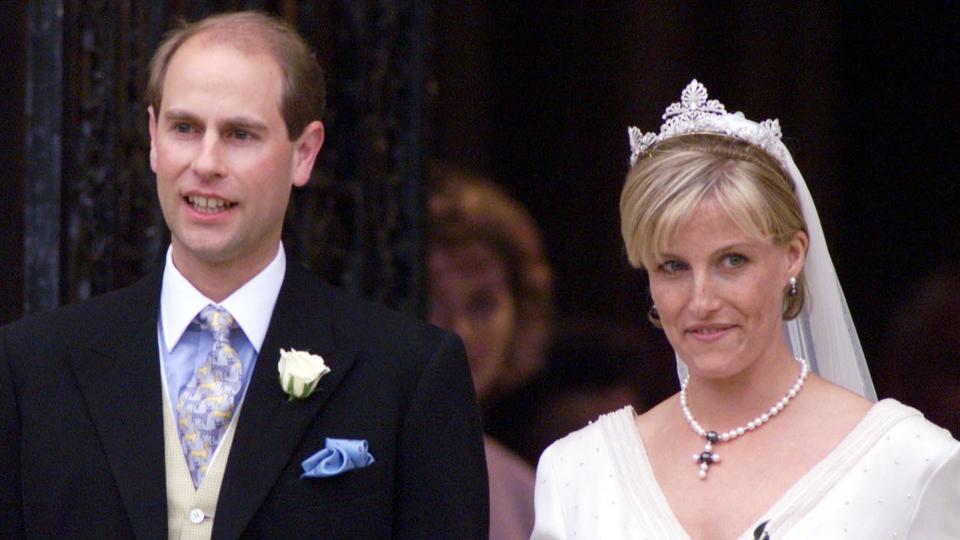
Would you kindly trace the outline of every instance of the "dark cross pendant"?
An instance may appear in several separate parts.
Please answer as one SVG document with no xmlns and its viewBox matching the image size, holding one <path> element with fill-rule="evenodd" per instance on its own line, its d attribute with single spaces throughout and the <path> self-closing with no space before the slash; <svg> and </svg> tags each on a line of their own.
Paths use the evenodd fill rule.
<svg viewBox="0 0 960 540">
<path fill-rule="evenodd" d="M 709 465 L 720 461 L 720 456 L 712 451 L 712 444 L 719 440 L 719 435 L 714 431 L 708 431 L 705 435 L 707 441 L 702 452 L 698 454 L 693 454 L 693 461 L 698 464 L 699 468 L 698 474 L 701 480 L 705 480 L 709 469 Z"/>
</svg>

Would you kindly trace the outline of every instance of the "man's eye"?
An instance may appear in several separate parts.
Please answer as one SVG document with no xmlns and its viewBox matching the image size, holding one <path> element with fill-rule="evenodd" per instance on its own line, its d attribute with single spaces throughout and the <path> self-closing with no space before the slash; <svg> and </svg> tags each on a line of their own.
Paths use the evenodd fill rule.
<svg viewBox="0 0 960 540">
<path fill-rule="evenodd" d="M 173 127 L 176 132 L 181 133 L 187 133 L 191 132 L 191 127 L 188 123 L 184 122 L 175 123 Z"/>
<path fill-rule="evenodd" d="M 239 129 L 232 132 L 232 137 L 237 140 L 244 141 L 253 139 L 254 135 L 250 132 L 246 130 Z"/>
</svg>

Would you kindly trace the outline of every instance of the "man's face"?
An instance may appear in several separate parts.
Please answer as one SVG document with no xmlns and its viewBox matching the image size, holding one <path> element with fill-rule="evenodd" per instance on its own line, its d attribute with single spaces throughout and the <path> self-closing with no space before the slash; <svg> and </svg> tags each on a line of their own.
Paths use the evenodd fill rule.
<svg viewBox="0 0 960 540">
<path fill-rule="evenodd" d="M 275 254 L 292 185 L 305 185 L 323 137 L 322 123 L 313 122 L 296 141 L 290 141 L 280 112 L 282 69 L 267 53 L 244 54 L 231 46 L 203 39 L 203 35 L 186 41 L 173 56 L 166 73 L 160 111 L 150 109 L 151 167 L 157 176 L 158 196 L 166 223 L 171 231 L 173 255 L 177 267 L 188 277 L 207 271 L 228 268 L 251 276 L 268 264 Z"/>
</svg>

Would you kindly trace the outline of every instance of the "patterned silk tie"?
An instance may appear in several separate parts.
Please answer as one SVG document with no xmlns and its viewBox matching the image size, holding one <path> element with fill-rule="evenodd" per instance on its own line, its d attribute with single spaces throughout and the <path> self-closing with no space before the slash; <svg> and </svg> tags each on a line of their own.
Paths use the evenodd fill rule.
<svg viewBox="0 0 960 540">
<path fill-rule="evenodd" d="M 221 308 L 208 305 L 199 313 L 204 329 L 209 329 L 213 337 L 213 345 L 206 359 L 180 394 L 176 406 L 181 444 L 195 488 L 201 484 L 212 456 L 233 415 L 236 396 L 241 386 L 242 368 L 237 352 L 229 343 L 229 334 L 234 323 L 233 316 Z"/>
</svg>

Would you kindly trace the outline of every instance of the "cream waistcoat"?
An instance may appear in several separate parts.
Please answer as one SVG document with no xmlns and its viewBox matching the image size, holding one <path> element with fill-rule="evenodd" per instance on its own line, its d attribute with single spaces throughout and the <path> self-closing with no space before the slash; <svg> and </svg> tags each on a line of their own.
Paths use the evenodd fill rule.
<svg viewBox="0 0 960 540">
<path fill-rule="evenodd" d="M 171 411 L 171 405 L 166 391 L 163 391 L 163 409 L 168 527 L 168 532 L 170 540 L 207 540 L 211 538 L 216 507 L 237 421 L 240 411 L 238 407 L 227 429 L 224 433 L 199 489 L 195 490 L 180 443 L 178 430 Z"/>
</svg>

